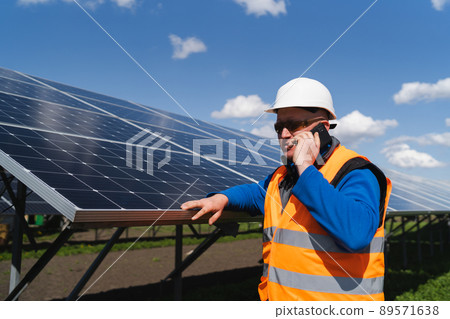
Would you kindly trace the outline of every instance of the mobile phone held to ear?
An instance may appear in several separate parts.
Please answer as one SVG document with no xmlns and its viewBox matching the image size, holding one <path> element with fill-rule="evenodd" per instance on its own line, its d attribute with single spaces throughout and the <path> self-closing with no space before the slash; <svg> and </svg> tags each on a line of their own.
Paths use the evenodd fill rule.
<svg viewBox="0 0 450 319">
<path fill-rule="evenodd" d="M 315 132 L 318 132 L 319 133 L 320 143 L 320 153 L 322 153 L 325 149 L 326 151 L 327 146 L 332 143 L 332 139 L 327 130 L 323 124 L 324 123 L 320 123 L 312 129 L 311 132 L 313 135 L 314 137 Z"/>
</svg>

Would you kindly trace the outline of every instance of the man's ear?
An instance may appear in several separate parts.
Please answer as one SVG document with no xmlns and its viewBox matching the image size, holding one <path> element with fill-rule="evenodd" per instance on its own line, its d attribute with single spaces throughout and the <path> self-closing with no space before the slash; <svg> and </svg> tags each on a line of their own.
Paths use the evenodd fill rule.
<svg viewBox="0 0 450 319">
<path fill-rule="evenodd" d="M 330 128 L 330 125 L 329 121 L 325 121 L 327 122 L 323 122 L 324 127 L 327 129 L 328 132 Z"/>
</svg>

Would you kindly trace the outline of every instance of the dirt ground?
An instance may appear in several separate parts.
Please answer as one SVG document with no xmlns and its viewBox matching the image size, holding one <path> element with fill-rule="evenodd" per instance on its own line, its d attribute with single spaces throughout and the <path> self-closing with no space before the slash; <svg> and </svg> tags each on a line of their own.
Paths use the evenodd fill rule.
<svg viewBox="0 0 450 319">
<path fill-rule="evenodd" d="M 123 252 L 110 252 L 82 291 L 83 300 L 151 300 L 158 298 L 159 290 L 163 287 L 160 282 L 174 269 L 175 247 L 158 248 L 137 250 L 130 250 L 122 256 Z M 183 273 L 183 288 L 204 281 L 213 283 L 227 277 L 239 280 L 239 275 L 243 278 L 260 272 L 261 266 L 258 262 L 261 258 L 261 239 L 249 239 L 230 243 L 216 243 L 211 247 L 187 269 Z M 60 300 L 67 297 L 88 268 L 97 255 L 92 254 L 69 256 L 55 256 L 20 296 L 20 300 L 32 300 L 36 301 L 49 300 Z M 8 293 L 9 285 L 10 261 L 0 261 L 0 300 L 4 300 Z M 36 259 L 23 259 L 22 264 L 22 277 L 36 261 Z M 195 246 L 186 246 L 182 248 L 184 257 L 196 247 Z"/>
</svg>

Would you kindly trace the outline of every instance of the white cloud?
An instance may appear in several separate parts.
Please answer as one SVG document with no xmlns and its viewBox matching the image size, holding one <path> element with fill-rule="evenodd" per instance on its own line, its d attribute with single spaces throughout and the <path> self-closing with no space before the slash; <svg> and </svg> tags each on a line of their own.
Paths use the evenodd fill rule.
<svg viewBox="0 0 450 319">
<path fill-rule="evenodd" d="M 426 153 L 420 152 L 413 149 L 408 145 L 404 143 L 394 144 L 387 147 L 380 152 L 383 153 L 390 163 L 396 166 L 404 168 L 421 167 L 425 168 L 429 168 L 440 167 L 445 166 L 445 164 L 435 159 L 430 155 Z"/>
<path fill-rule="evenodd" d="M 210 114 L 214 118 L 244 118 L 255 117 L 261 115 L 269 106 L 268 104 L 264 103 L 258 95 L 252 95 L 246 96 L 240 95 L 232 99 L 228 99 L 222 110 L 218 111 L 214 111 Z"/>
<path fill-rule="evenodd" d="M 450 3 L 450 0 L 431 0 L 433 8 L 439 11 L 442 11 L 445 5 L 449 3 Z"/>
<path fill-rule="evenodd" d="M 351 144 L 354 148 L 358 144 L 365 140 L 384 135 L 387 129 L 398 126 L 398 122 L 392 119 L 380 120 L 375 120 L 371 117 L 364 115 L 357 110 L 352 112 L 336 121 L 338 125 L 333 131 L 333 134 L 344 144 Z"/>
<path fill-rule="evenodd" d="M 274 129 L 273 125 L 268 124 L 258 128 L 253 128 L 250 133 L 254 134 L 255 135 L 267 138 L 276 139 L 277 139 L 277 135 Z"/>
<path fill-rule="evenodd" d="M 450 147 L 450 132 L 445 132 L 440 134 L 436 133 L 431 133 L 416 137 L 410 136 L 401 136 L 397 138 L 391 140 L 386 143 L 388 144 L 395 144 L 407 142 L 415 142 L 421 145 L 438 145 L 446 147 Z"/>
<path fill-rule="evenodd" d="M 254 14 L 259 17 L 268 14 L 270 14 L 274 16 L 278 16 L 280 14 L 287 14 L 286 8 L 286 4 L 284 0 L 233 0 L 238 4 L 246 8 L 247 15 Z"/>
<path fill-rule="evenodd" d="M 183 59 L 187 58 L 190 54 L 195 53 L 203 52 L 207 51 L 206 45 L 199 39 L 195 37 L 190 37 L 183 40 L 183 39 L 176 35 L 172 34 L 168 36 L 174 49 L 174 52 L 172 58 L 175 59 Z"/>
<path fill-rule="evenodd" d="M 82 5 L 87 8 L 91 10 L 93 10 L 97 9 L 97 7 L 104 4 L 105 0 L 87 0 L 82 2 L 81 1 L 81 6 Z M 71 0 L 64 0 L 64 1 L 69 3 L 73 3 L 73 1 Z"/>
<path fill-rule="evenodd" d="M 136 0 L 110 0 L 115 3 L 120 7 L 129 8 L 127 9 L 133 8 L 136 4 Z"/>
<path fill-rule="evenodd" d="M 430 101 L 437 99 L 450 99 L 450 77 L 445 79 L 440 80 L 435 83 L 411 82 L 402 84 L 402 88 L 399 92 L 395 94 L 393 98 L 396 104 L 412 103 L 423 100 Z"/>
<path fill-rule="evenodd" d="M 450 118 L 446 118 L 445 122 L 446 124 L 446 126 L 450 126 Z"/>
</svg>

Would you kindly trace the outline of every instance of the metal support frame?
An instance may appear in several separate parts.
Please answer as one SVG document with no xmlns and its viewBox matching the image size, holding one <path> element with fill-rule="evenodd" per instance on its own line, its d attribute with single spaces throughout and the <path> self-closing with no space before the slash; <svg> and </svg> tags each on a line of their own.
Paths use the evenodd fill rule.
<svg viewBox="0 0 450 319">
<path fill-rule="evenodd" d="M 389 230 L 386 234 L 386 247 L 388 252 L 390 248 L 389 239 L 392 235 L 398 231 L 402 232 L 401 233 L 400 241 L 402 248 L 403 264 L 403 268 L 407 268 L 408 264 L 407 241 L 408 243 L 407 234 L 415 229 L 417 238 L 417 254 L 418 262 L 422 263 L 423 256 L 422 243 L 422 234 L 425 229 L 433 227 L 433 225 L 437 225 L 438 227 L 439 244 L 440 252 L 444 253 L 443 227 L 441 225 L 445 224 L 445 221 L 449 220 L 449 214 L 446 212 L 436 212 L 438 213 L 429 212 L 421 214 L 416 214 L 404 212 L 397 215 L 391 214 L 390 218 L 396 217 L 400 217 L 401 219 L 400 225 L 398 225 L 394 228 L 392 222 Z M 430 250 L 429 255 L 434 256 L 434 250 L 433 231 L 430 231 L 429 238 L 429 242 Z M 415 223 L 407 227 L 406 223 L 410 220 L 406 217 L 415 217 Z M 421 225 L 423 221 L 428 221 L 426 226 Z M 449 235 L 450 237 L 450 230 Z"/>
<path fill-rule="evenodd" d="M 8 193 L 14 207 L 15 212 L 13 222 L 12 251 L 9 292 L 11 293 L 20 281 L 22 258 L 23 234 L 25 233 L 36 250 L 37 245 L 25 219 L 26 202 L 27 194 L 27 187 L 21 182 L 17 180 L 17 189 L 15 194 L 11 183 L 15 176 L 7 176 L 6 172 L 0 166 L 0 175 L 3 181 L 5 189 Z"/>
<path fill-rule="evenodd" d="M 119 227 L 112 236 L 101 251 L 88 269 L 72 291 L 66 299 L 70 301 L 76 300 L 79 294 L 89 280 L 112 248 L 117 241 L 120 237 L 126 228 L 124 227 Z"/>
<path fill-rule="evenodd" d="M 70 237 L 73 233 L 73 231 L 70 227 L 66 227 L 60 234 L 50 246 L 46 251 L 38 260 L 14 289 L 11 293 L 7 296 L 6 301 L 17 300 L 20 295 L 25 288 L 31 283 L 47 264 L 54 256 L 57 252 Z"/>
<path fill-rule="evenodd" d="M 17 195 L 12 188 L 11 182 L 15 178 L 14 176 L 8 177 L 4 170 L 0 165 L 0 175 L 2 179 L 9 196 L 13 204 L 15 210 L 15 214 L 19 217 L 20 226 L 27 236 L 30 242 L 37 251 L 37 245 L 33 235 L 32 234 L 25 219 L 25 213 L 26 199 L 27 195 L 26 193 L 27 189 L 25 185 L 21 181 L 17 180 Z"/>
<path fill-rule="evenodd" d="M 417 246 L 418 258 L 420 265 L 422 262 L 422 249 L 421 234 L 421 230 L 420 225 L 421 221 L 419 217 L 416 217 L 417 237 Z M 425 218 L 421 220 L 423 221 Z"/>
<path fill-rule="evenodd" d="M 403 257 L 403 268 L 406 268 L 407 266 L 407 250 L 406 241 L 405 222 L 405 218 L 403 215 L 401 218 L 402 240 L 401 238 L 402 245 Z"/>
<path fill-rule="evenodd" d="M 192 232 L 195 238 L 201 238 L 200 234 L 197 231 L 192 224 L 188 224 L 188 226 Z M 199 225 L 201 225 L 200 223 Z"/>
<path fill-rule="evenodd" d="M 182 255 L 181 248 L 176 248 L 176 262 L 175 269 L 161 282 L 164 283 L 170 279 L 174 280 L 175 287 L 174 288 L 174 292 L 175 300 L 182 300 L 182 272 L 186 269 L 198 258 L 210 247 L 223 235 L 224 235 L 224 231 L 220 228 L 216 228 L 204 241 L 197 246 L 191 254 L 189 254 L 182 262 Z"/>
<path fill-rule="evenodd" d="M 183 245 L 182 241 L 183 237 L 183 225 L 176 225 L 176 233 L 175 256 L 175 269 L 176 269 L 180 268 L 183 262 L 182 257 L 182 249 Z M 174 285 L 174 298 L 177 302 L 182 300 L 182 275 L 181 271 L 173 275 Z"/>
<path fill-rule="evenodd" d="M 430 253 L 431 258 L 433 255 L 434 257 L 434 248 L 433 237 L 433 233 L 431 230 L 429 233 Z M 428 222 L 430 226 L 432 222 L 431 218 L 431 215 L 428 216 Z"/>
<path fill-rule="evenodd" d="M 20 281 L 21 266 L 22 258 L 23 233 L 23 228 L 22 228 L 19 215 L 17 213 L 14 215 L 13 224 L 12 247 L 11 267 L 10 274 L 10 279 L 9 292 L 10 294 L 19 283 Z"/>
<path fill-rule="evenodd" d="M 192 253 L 187 256 L 183 261 L 182 258 L 182 225 L 176 225 L 176 236 L 175 259 L 175 268 L 165 279 L 161 281 L 162 284 L 166 282 L 171 278 L 174 282 L 174 300 L 182 300 L 182 272 L 185 270 L 223 235 L 227 235 L 236 236 L 239 228 L 239 223 L 230 223 L 216 224 L 217 228 L 205 238 L 205 240 L 196 247 Z"/>
</svg>

